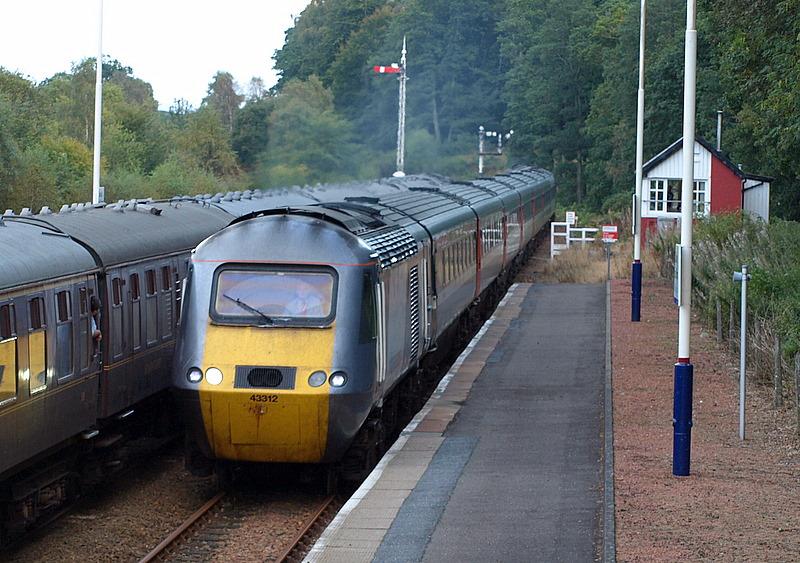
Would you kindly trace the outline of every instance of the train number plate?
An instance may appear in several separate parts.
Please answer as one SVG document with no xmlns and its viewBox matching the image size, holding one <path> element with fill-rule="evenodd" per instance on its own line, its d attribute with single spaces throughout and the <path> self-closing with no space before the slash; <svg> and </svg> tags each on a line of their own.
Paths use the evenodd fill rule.
<svg viewBox="0 0 800 563">
<path fill-rule="evenodd" d="M 250 396 L 250 401 L 254 402 L 263 403 L 278 403 L 278 395 L 268 395 L 254 394 Z"/>
</svg>

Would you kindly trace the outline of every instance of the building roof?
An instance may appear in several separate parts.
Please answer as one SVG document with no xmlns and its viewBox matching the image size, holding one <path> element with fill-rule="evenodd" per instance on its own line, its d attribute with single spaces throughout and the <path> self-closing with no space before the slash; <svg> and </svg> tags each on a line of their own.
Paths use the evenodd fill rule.
<svg viewBox="0 0 800 563">
<path fill-rule="evenodd" d="M 703 138 L 698 136 L 695 140 L 715 157 L 719 160 L 737 176 L 742 179 L 749 179 L 767 182 L 772 182 L 775 178 L 747 173 L 746 173 L 737 166 L 722 152 L 716 150 L 716 148 Z M 663 162 L 675 153 L 682 149 L 683 137 L 681 137 L 648 161 L 643 166 L 643 173 L 646 174 L 651 170 Z"/>
</svg>

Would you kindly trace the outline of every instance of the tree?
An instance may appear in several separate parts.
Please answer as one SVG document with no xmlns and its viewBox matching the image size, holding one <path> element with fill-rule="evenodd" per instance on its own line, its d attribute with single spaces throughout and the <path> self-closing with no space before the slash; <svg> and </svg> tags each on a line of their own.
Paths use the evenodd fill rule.
<svg viewBox="0 0 800 563">
<path fill-rule="evenodd" d="M 248 102 L 237 114 L 234 124 L 234 129 L 232 137 L 232 147 L 238 157 L 242 167 L 251 171 L 257 162 L 258 155 L 266 150 L 269 138 L 268 129 L 268 120 L 274 106 L 274 97 L 263 97 Z"/>
<path fill-rule="evenodd" d="M 589 143 L 584 134 L 584 124 L 590 109 L 591 94 L 600 80 L 600 67 L 592 57 L 590 37 L 596 18 L 596 8 L 591 0 L 545 0 L 533 3 L 523 0 L 508 0 L 505 19 L 501 22 L 503 53 L 510 61 L 505 97 L 508 105 L 505 122 L 515 129 L 515 151 L 529 152 L 535 161 L 555 170 L 566 193 L 578 203 L 582 200 L 584 189 L 584 175 Z"/>
<path fill-rule="evenodd" d="M 267 150 L 262 157 L 257 177 L 262 182 L 269 185 L 281 185 L 288 181 L 295 183 L 307 183 L 347 179 L 357 175 L 356 150 L 352 143 L 352 126 L 334 110 L 332 93 L 323 86 L 319 78 L 312 76 L 308 81 L 293 80 L 287 83 L 275 99 L 274 108 L 269 118 L 269 128 L 270 132 Z"/>
<path fill-rule="evenodd" d="M 177 133 L 177 147 L 187 159 L 200 169 L 217 176 L 236 174 L 238 169 L 235 155 L 231 149 L 229 132 L 225 126 L 219 113 L 211 108 L 205 107 L 188 116 L 185 128 Z"/>
<path fill-rule="evenodd" d="M 314 75 L 320 78 L 325 86 L 331 85 L 332 77 L 328 72 L 340 48 L 360 26 L 362 21 L 383 5 L 387 4 L 389 0 L 312 0 L 296 21 L 295 26 L 287 31 L 284 46 L 274 54 L 275 67 L 280 76 L 277 88 L 281 89 L 287 82 L 296 79 L 305 80 Z"/>
<path fill-rule="evenodd" d="M 238 89 L 231 74 L 227 72 L 218 71 L 208 87 L 207 95 L 201 103 L 201 107 L 206 107 L 215 111 L 219 116 L 223 125 L 227 129 L 228 133 L 232 135 L 236 113 L 244 100 L 244 96 L 238 93 Z"/>
</svg>

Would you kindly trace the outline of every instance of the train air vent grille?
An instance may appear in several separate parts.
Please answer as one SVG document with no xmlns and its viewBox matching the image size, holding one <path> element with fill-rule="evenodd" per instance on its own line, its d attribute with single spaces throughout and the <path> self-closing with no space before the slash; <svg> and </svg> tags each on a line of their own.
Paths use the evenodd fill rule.
<svg viewBox="0 0 800 563">
<path fill-rule="evenodd" d="M 407 230 L 401 227 L 392 227 L 394 228 L 384 229 L 364 237 L 364 241 L 373 249 L 375 257 L 379 260 L 381 268 L 386 268 L 411 256 L 418 252 L 418 247 L 417 242 Z"/>
<path fill-rule="evenodd" d="M 295 385 L 295 368 L 285 367 L 263 366 L 237 366 L 236 371 L 234 388 L 259 388 L 282 389 L 294 389 Z"/>
<path fill-rule="evenodd" d="M 420 329 L 419 312 L 419 282 L 418 267 L 414 266 L 409 273 L 409 319 L 410 341 L 410 357 L 412 361 L 416 360 L 419 349 L 419 333 Z"/>
</svg>

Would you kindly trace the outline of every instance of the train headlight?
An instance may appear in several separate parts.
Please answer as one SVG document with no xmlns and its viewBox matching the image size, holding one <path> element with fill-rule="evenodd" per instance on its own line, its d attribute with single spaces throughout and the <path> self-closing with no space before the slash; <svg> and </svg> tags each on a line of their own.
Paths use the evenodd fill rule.
<svg viewBox="0 0 800 563">
<path fill-rule="evenodd" d="M 345 373 L 341 371 L 338 371 L 333 373 L 330 377 L 330 386 L 339 388 L 342 387 L 347 383 L 347 377 Z"/>
<path fill-rule="evenodd" d="M 206 370 L 205 376 L 208 383 L 212 385 L 219 385 L 223 379 L 223 374 L 218 368 L 212 367 Z"/>
<path fill-rule="evenodd" d="M 316 371 L 309 376 L 308 382 L 311 387 L 318 387 L 324 384 L 327 379 L 327 374 L 323 371 Z"/>
<path fill-rule="evenodd" d="M 192 383 L 197 383 L 201 381 L 203 377 L 203 373 L 200 369 L 196 367 L 191 367 L 187 373 L 187 379 Z"/>
</svg>

